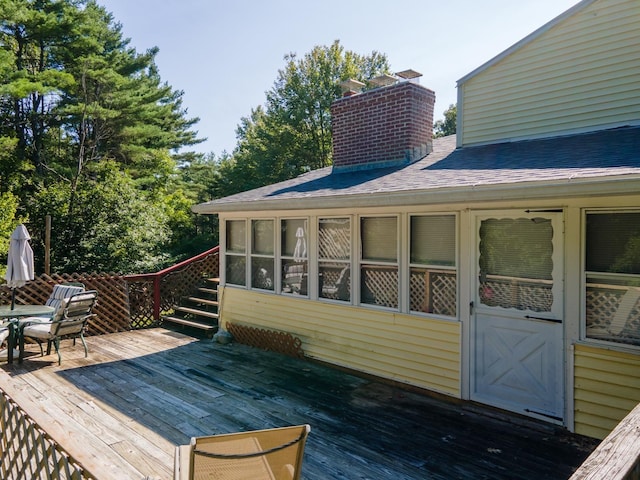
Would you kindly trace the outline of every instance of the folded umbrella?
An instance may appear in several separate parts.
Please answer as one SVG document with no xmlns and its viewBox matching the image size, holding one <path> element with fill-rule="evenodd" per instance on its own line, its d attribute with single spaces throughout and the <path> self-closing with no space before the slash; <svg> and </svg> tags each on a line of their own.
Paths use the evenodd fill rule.
<svg viewBox="0 0 640 480">
<path fill-rule="evenodd" d="M 23 286 L 29 281 L 34 280 L 34 263 L 33 250 L 29 244 L 30 236 L 25 226 L 20 223 L 11 235 L 8 256 L 7 269 L 5 277 L 7 284 L 12 290 L 12 296 L 11 309 L 15 309 L 15 289 Z"/>
</svg>

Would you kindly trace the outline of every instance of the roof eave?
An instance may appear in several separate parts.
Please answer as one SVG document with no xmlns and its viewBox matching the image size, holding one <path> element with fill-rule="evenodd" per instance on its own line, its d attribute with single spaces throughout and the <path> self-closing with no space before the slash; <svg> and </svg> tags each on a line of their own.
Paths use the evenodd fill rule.
<svg viewBox="0 0 640 480">
<path fill-rule="evenodd" d="M 480 184 L 471 186 L 434 188 L 419 190 L 319 197 L 308 197 L 297 199 L 259 200 L 247 202 L 207 203 L 192 206 L 192 212 L 200 214 L 210 214 L 255 211 L 292 210 L 292 211 L 326 209 L 408 206 L 417 205 L 438 205 L 460 203 L 492 202 L 509 200 L 563 198 L 591 196 L 637 194 L 640 190 L 640 175 L 627 175 L 618 176 L 569 178 L 550 182 L 525 182 L 502 184 Z"/>
</svg>

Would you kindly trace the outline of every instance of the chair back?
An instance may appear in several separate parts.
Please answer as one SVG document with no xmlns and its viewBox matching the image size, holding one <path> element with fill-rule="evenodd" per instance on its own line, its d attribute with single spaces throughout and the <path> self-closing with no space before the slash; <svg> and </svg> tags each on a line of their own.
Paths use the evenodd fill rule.
<svg viewBox="0 0 640 480">
<path fill-rule="evenodd" d="M 191 442 L 192 452 L 189 478 L 195 480 L 214 478 L 228 480 L 250 479 L 255 480 L 296 480 L 300 478 L 305 443 L 310 429 L 308 424 L 299 426 L 285 427 L 204 437 L 194 437 Z"/>
<path fill-rule="evenodd" d="M 57 321 L 61 319 L 68 301 L 71 296 L 78 293 L 84 292 L 85 289 L 83 285 L 75 283 L 71 284 L 63 283 L 65 284 L 57 284 L 53 286 L 53 289 L 51 294 L 45 303 L 45 305 L 55 308 L 52 318 L 53 321 Z"/>
<path fill-rule="evenodd" d="M 51 334 L 55 336 L 62 336 L 76 334 L 80 333 L 85 326 L 89 318 L 93 315 L 92 310 L 97 300 L 98 291 L 90 290 L 77 293 L 69 298 L 65 308 L 61 319 L 52 323 L 51 330 Z"/>
</svg>

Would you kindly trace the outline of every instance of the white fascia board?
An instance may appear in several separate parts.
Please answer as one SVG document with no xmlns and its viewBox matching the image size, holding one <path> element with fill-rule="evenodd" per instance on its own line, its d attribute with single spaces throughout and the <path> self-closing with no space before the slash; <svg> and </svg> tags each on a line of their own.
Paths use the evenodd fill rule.
<svg viewBox="0 0 640 480">
<path fill-rule="evenodd" d="M 420 190 L 323 197 L 310 197 L 298 199 L 264 200 L 249 202 L 200 204 L 191 208 L 196 213 L 209 214 L 252 211 L 329 209 L 346 208 L 410 206 L 415 205 L 439 205 L 455 203 L 469 203 L 513 200 L 561 198 L 584 196 L 592 196 L 636 194 L 640 191 L 640 175 L 620 175 L 607 177 L 568 178 L 550 182 L 526 182 L 503 184 L 483 184 L 461 187 L 448 187 Z"/>
</svg>

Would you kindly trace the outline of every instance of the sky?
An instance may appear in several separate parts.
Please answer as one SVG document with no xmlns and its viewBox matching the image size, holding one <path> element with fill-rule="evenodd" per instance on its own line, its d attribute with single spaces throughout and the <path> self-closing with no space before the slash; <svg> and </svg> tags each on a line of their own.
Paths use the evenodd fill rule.
<svg viewBox="0 0 640 480">
<path fill-rule="evenodd" d="M 271 89 L 285 63 L 284 56 L 290 52 L 302 57 L 316 46 L 329 46 L 337 39 L 345 49 L 365 56 L 376 50 L 386 55 L 393 72 L 411 69 L 422 73 L 420 84 L 436 92 L 435 120 L 443 118 L 443 113 L 457 98 L 456 85 L 457 81 L 577 3 L 578 0 L 327 0 L 319 1 L 287 0 L 97 0 L 122 26 L 124 38 L 130 38 L 130 45 L 141 53 L 152 47 L 160 48 L 156 60 L 161 78 L 175 90 L 183 90 L 183 105 L 187 110 L 187 116 L 201 118 L 194 128 L 205 141 L 192 149 L 202 153 L 231 153 L 236 145 L 236 128 L 243 117 L 248 117 L 252 109 L 265 104 L 266 92 Z"/>
</svg>

